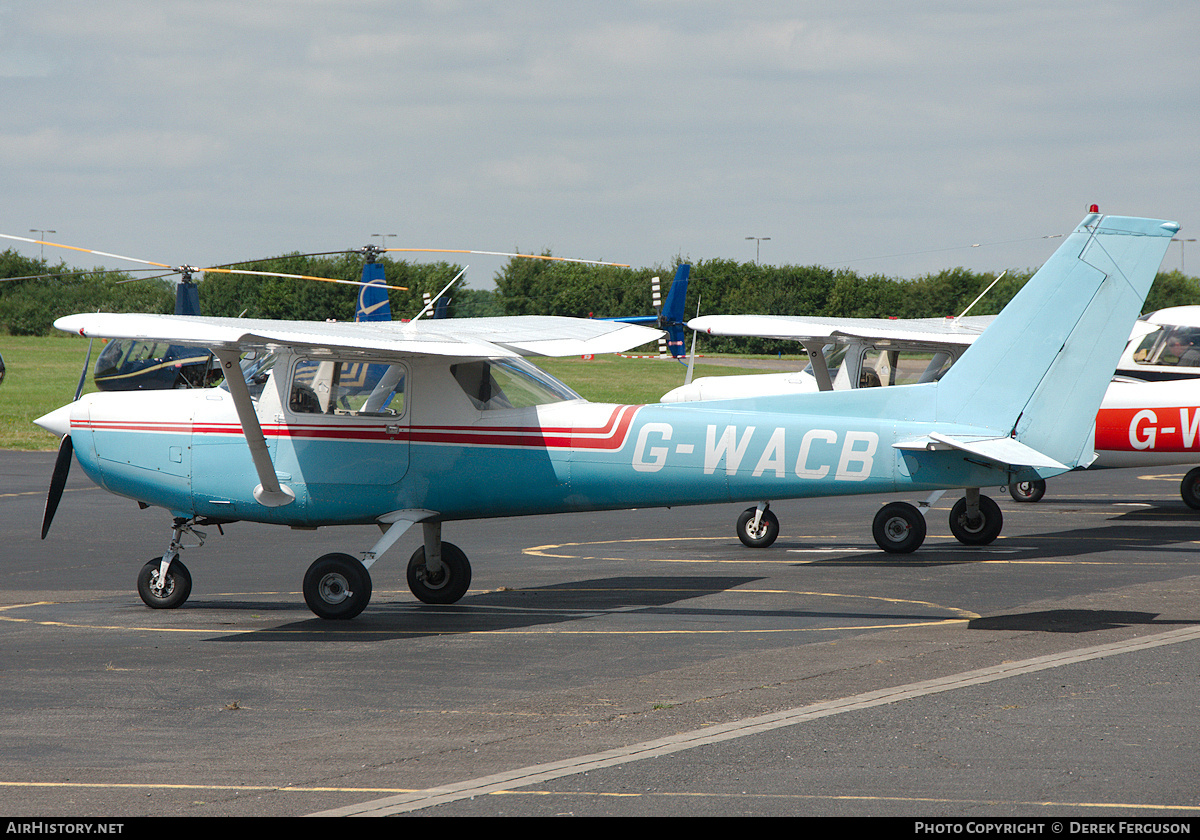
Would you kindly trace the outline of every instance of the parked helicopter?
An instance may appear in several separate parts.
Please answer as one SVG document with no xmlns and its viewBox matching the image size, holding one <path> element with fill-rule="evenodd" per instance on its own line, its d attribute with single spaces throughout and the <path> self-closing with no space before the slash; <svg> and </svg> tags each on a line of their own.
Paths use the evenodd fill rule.
<svg viewBox="0 0 1200 840">
<path fill-rule="evenodd" d="M 222 374 L 211 353 L 165 341 L 109 341 L 98 357 L 92 379 L 99 390 L 152 390 L 209 387 L 220 381 Z M 387 289 L 403 289 L 386 284 L 383 265 L 375 261 L 383 249 L 370 245 L 356 250 L 366 258 L 361 273 L 355 320 L 387 320 L 391 317 Z M 175 315 L 201 315 L 198 287 L 193 280 L 193 269 L 184 266 L 176 287 Z M 273 272 L 246 272 L 295 279 L 318 279 L 300 275 L 290 275 Z M 223 266 L 210 272 L 230 268 Z"/>
<path fill-rule="evenodd" d="M 472 571 L 464 551 L 442 540 L 443 523 L 464 519 L 753 500 L 989 486 L 1056 475 L 1091 460 L 1091 425 L 1108 381 L 1177 223 L 1090 214 L 942 379 L 913 386 L 644 406 L 591 404 L 521 357 L 624 351 L 658 335 L 656 330 L 613 322 L 532 316 L 373 324 L 290 322 L 125 314 L 79 314 L 57 320 L 56 327 L 82 335 L 147 340 L 163 338 L 210 349 L 220 362 L 226 383 L 214 391 L 93 393 L 38 419 L 38 424 L 63 436 L 42 530 L 49 528 L 73 456 L 94 482 L 112 492 L 171 512 L 174 527 L 167 550 L 138 573 L 139 595 L 151 607 L 178 607 L 190 593 L 191 577 L 179 558 L 187 535 L 203 540 L 195 526 L 244 520 L 308 528 L 339 524 L 377 524 L 384 534 L 358 558 L 342 553 L 319 557 L 304 574 L 303 595 L 312 611 L 323 618 L 349 618 L 361 612 L 371 597 L 370 567 L 415 523 L 422 523 L 422 543 L 407 563 L 408 586 L 423 603 L 454 603 L 467 592 Z M 876 542 L 890 552 L 911 552 L 925 539 L 924 517 L 913 505 L 897 501 L 883 506 L 872 523 Z M 388 372 L 369 392 L 341 387 L 342 368 L 365 361 L 388 365 Z M 999 531 L 1000 520 L 977 490 L 968 489 L 962 505 L 980 532 Z M 263 354 L 262 375 L 245 380 L 239 361 L 244 352 Z"/>
</svg>

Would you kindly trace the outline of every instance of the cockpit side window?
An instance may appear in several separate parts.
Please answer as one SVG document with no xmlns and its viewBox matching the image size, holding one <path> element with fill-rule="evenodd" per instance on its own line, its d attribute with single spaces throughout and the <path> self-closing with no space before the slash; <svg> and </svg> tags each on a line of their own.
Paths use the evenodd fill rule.
<svg viewBox="0 0 1200 840">
<path fill-rule="evenodd" d="M 346 416 L 397 417 L 404 413 L 407 377 L 407 367 L 399 363 L 382 363 L 353 360 L 333 360 L 299 359 L 293 367 L 288 403 L 292 413 Z"/>
<path fill-rule="evenodd" d="M 460 363 L 450 366 L 451 374 L 475 407 L 481 411 L 511 408 L 520 408 L 578 399 L 583 399 L 567 386 L 522 359 L 491 359 Z"/>
</svg>

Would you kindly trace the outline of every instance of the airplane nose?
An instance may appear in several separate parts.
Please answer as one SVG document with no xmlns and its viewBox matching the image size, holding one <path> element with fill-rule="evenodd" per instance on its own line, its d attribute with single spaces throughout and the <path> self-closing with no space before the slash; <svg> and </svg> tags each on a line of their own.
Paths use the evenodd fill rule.
<svg viewBox="0 0 1200 840">
<path fill-rule="evenodd" d="M 67 404 L 34 420 L 35 424 L 61 438 L 70 432 L 70 425 L 71 405 Z"/>
</svg>

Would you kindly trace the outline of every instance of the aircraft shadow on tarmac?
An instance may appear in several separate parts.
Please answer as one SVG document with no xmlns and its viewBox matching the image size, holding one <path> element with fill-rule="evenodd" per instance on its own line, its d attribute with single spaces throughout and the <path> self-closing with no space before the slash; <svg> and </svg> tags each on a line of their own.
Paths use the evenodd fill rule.
<svg viewBox="0 0 1200 840">
<path fill-rule="evenodd" d="M 455 605 L 440 607 L 423 605 L 407 599 L 375 602 L 353 621 L 341 622 L 311 619 L 217 637 L 215 641 L 299 641 L 307 637 L 324 641 L 354 641 L 430 637 L 461 633 L 484 633 L 562 624 L 601 617 L 614 612 L 650 616 L 654 626 L 679 627 L 675 619 L 695 620 L 712 619 L 714 630 L 728 619 L 795 622 L 799 625 L 815 621 L 854 622 L 926 622 L 952 619 L 947 613 L 788 609 L 756 609 L 680 606 L 680 602 L 716 594 L 763 580 L 753 577 L 674 576 L 651 576 L 587 580 L 540 587 L 469 594 Z M 195 607 L 231 610 L 292 610 L 292 604 L 212 602 L 196 602 Z"/>
<path fill-rule="evenodd" d="M 992 630 L 1031 631 L 1065 633 L 1082 633 L 1137 625 L 1161 627 L 1200 625 L 1200 621 L 1159 621 L 1156 613 L 1126 611 L 1079 609 L 1063 609 L 1007 615 L 983 617 L 969 621 L 966 627 L 976 630 Z"/>
<path fill-rule="evenodd" d="M 373 599 L 368 609 L 352 621 L 340 622 L 312 618 L 271 628 L 227 635 L 224 640 L 296 640 L 298 633 L 310 632 L 314 638 L 359 641 L 366 634 L 374 638 L 434 636 L 457 633 L 474 633 L 540 626 L 595 617 L 607 612 L 666 608 L 680 601 L 717 594 L 761 579 L 752 577 L 682 576 L 649 576 L 589 580 L 522 589 L 508 589 L 468 595 L 452 606 L 429 606 L 399 594 L 397 600 Z M 195 604 L 228 610 L 240 610 L 242 605 L 225 601 Z M 273 604 L 271 609 L 290 609 L 293 605 Z M 252 607 L 258 611 L 265 605 L 256 601 Z"/>
</svg>

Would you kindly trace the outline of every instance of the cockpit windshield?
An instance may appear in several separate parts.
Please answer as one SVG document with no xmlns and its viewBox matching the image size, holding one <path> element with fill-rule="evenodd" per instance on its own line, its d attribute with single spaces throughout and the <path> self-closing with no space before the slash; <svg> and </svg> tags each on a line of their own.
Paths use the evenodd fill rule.
<svg viewBox="0 0 1200 840">
<path fill-rule="evenodd" d="M 1200 367 L 1200 332 L 1191 327 L 1177 326 L 1165 326 L 1145 336 L 1133 355 L 1133 361 L 1140 365 L 1176 366 L 1181 367 Z"/>
<path fill-rule="evenodd" d="M 276 351 L 251 351 L 242 357 L 241 362 L 242 372 L 252 399 L 257 400 L 260 396 L 277 359 Z M 219 387 L 227 391 L 229 387 L 227 382 L 222 382 Z"/>
</svg>

